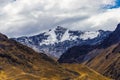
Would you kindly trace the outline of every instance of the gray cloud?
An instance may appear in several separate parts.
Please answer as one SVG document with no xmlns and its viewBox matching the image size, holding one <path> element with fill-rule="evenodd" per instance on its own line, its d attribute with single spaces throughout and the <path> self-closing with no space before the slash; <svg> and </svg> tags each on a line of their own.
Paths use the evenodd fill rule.
<svg viewBox="0 0 120 80">
<path fill-rule="evenodd" d="M 78 0 L 33 0 L 9 0 L 0 0 L 0 11 L 1 9 L 0 16 L 0 32 L 7 34 L 9 37 L 13 37 L 27 35 L 32 35 L 48 29 L 56 27 L 58 25 L 60 25 L 67 28 L 79 30 L 95 30 L 102 29 L 109 30 L 113 30 L 117 24 L 120 20 L 120 14 L 119 16 L 120 10 L 120 8 L 110 9 L 105 8 L 105 6 L 114 6 L 116 0 L 91 0 L 93 1 L 86 0 L 82 1 Z"/>
</svg>

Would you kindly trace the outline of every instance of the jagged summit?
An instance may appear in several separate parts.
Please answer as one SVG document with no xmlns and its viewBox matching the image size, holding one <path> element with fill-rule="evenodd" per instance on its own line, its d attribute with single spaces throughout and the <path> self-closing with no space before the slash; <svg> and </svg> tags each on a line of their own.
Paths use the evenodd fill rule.
<svg viewBox="0 0 120 80">
<path fill-rule="evenodd" d="M 57 30 L 68 29 L 61 26 L 57 26 L 56 29 Z"/>
<path fill-rule="evenodd" d="M 57 40 L 60 41 L 67 30 L 68 29 L 60 26 L 57 26 L 54 32 L 55 32 Z"/>
</svg>

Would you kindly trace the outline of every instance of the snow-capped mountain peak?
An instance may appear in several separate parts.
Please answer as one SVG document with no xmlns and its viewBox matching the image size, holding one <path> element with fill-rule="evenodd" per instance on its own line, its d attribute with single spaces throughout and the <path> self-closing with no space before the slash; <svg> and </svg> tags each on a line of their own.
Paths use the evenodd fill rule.
<svg viewBox="0 0 120 80">
<path fill-rule="evenodd" d="M 45 35 L 48 36 L 46 40 L 44 40 L 39 44 L 41 45 L 45 44 L 43 45 L 54 44 L 60 42 L 64 36 L 65 32 L 66 34 L 67 29 L 60 26 L 55 27 L 57 28 L 51 29 L 49 31 L 45 32 Z"/>
<path fill-rule="evenodd" d="M 45 32 L 41 33 L 38 35 L 33 36 L 29 37 L 25 37 L 15 38 L 16 41 L 21 42 L 21 43 L 26 45 L 38 51 L 39 49 L 39 51 L 43 51 L 45 53 L 49 55 L 51 55 L 58 58 L 69 48 L 76 45 L 82 45 L 86 44 L 93 45 L 98 44 L 112 32 L 108 31 L 104 31 L 102 30 L 96 31 L 85 31 L 75 30 L 77 31 L 73 30 L 70 30 L 66 28 L 60 26 L 56 26 L 58 27 L 49 30 Z"/>
<path fill-rule="evenodd" d="M 68 29 L 64 28 L 60 26 L 57 26 L 57 27 L 46 32 L 45 33 L 46 37 L 47 36 L 49 37 L 45 40 L 44 40 L 39 44 L 41 45 L 45 44 L 43 45 L 54 44 L 60 42 L 62 42 L 68 40 L 73 40 L 80 39 L 84 40 L 93 39 L 99 36 L 100 34 L 100 32 L 98 31 L 85 31 L 87 32 L 76 31 L 72 31 Z M 76 36 L 75 32 L 78 34 Z"/>
</svg>

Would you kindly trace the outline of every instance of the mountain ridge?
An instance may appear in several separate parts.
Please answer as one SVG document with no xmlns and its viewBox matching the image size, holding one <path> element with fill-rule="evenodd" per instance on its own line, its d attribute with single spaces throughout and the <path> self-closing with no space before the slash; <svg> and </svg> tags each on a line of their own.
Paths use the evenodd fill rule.
<svg viewBox="0 0 120 80">
<path fill-rule="evenodd" d="M 4 35 L 0 34 L 0 80 L 84 80 L 88 79 L 90 80 L 94 79 L 103 80 L 110 80 L 109 78 L 102 76 L 104 75 L 99 74 L 96 72 L 88 68 L 83 65 L 69 65 L 65 66 L 65 67 L 61 65 L 49 57 L 45 54 L 36 52 L 32 49 L 22 44 L 15 41 L 16 40 L 9 39 Z M 77 68 L 78 69 L 82 69 L 78 71 L 73 67 L 76 66 Z M 80 71 L 83 70 L 84 68 L 84 71 Z M 73 68 L 75 69 L 70 69 Z"/>
<path fill-rule="evenodd" d="M 108 76 L 116 80 L 120 80 L 120 24 L 118 24 L 117 27 L 114 32 L 109 35 L 107 39 L 106 38 L 104 42 L 103 40 L 102 47 L 103 48 L 105 48 L 102 52 L 93 59 L 87 62 L 86 64 L 90 67 L 99 72 L 105 75 L 106 76 Z M 99 64 L 99 68 L 98 66 Z"/>
<path fill-rule="evenodd" d="M 73 79 L 78 76 L 80 75 L 78 73 L 74 74 L 74 70 L 73 73 L 71 70 L 71 72 L 64 69 L 60 66 L 57 62 L 50 58 L 46 55 L 42 53 L 38 53 L 34 51 L 34 50 L 15 41 L 11 39 L 8 39 L 5 35 L 1 34 L 0 35 L 0 79 L 3 80 L 17 80 L 15 79 L 22 80 L 30 80 L 30 79 L 34 80 L 47 79 L 45 80 L 49 79 L 53 80 L 57 79 L 58 80 L 66 79 L 70 78 L 68 79 Z"/>
<path fill-rule="evenodd" d="M 93 45 L 98 44 L 106 37 L 112 32 L 108 31 L 104 31 L 102 30 L 96 31 L 87 31 L 85 32 L 77 30 L 76 31 L 67 29 L 68 28 L 64 28 L 60 26 L 57 26 L 56 28 L 48 30 L 48 31 L 41 33 L 38 35 L 33 36 L 29 37 L 23 37 L 15 38 L 13 39 L 21 43 L 30 47 L 39 52 L 41 52 L 45 53 L 50 56 L 58 58 L 69 48 L 73 46 L 80 45 L 88 44 Z"/>
<path fill-rule="evenodd" d="M 117 28 L 107 37 L 103 40 L 104 41 L 100 43 L 102 44 L 94 45 L 85 45 L 88 47 L 82 46 L 77 46 L 77 47 L 75 46 L 69 49 L 68 50 L 66 53 L 64 53 L 58 61 L 61 63 L 79 63 L 84 64 L 93 69 L 99 72 L 104 75 L 112 78 L 116 80 L 120 80 L 120 24 L 118 24 Z M 70 61 L 72 62 L 67 62 Z M 78 57 L 75 57 L 76 56 Z"/>
</svg>

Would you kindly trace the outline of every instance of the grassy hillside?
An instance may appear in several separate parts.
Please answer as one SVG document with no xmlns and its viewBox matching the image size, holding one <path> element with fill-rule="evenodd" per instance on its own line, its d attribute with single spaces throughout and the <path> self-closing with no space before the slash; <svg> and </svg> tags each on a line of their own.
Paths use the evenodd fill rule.
<svg viewBox="0 0 120 80">
<path fill-rule="evenodd" d="M 75 71 L 81 75 L 78 77 L 78 80 L 112 80 L 108 78 L 107 78 L 95 71 L 91 69 L 84 65 L 78 64 L 63 64 L 63 67 L 67 69 Z"/>
<path fill-rule="evenodd" d="M 55 61 L 44 54 L 35 52 L 35 51 L 30 48 L 23 45 L 15 41 L 11 40 L 10 40 L 5 36 L 0 34 L 0 80 L 110 80 L 106 78 L 90 69 L 84 66 L 80 65 L 69 64 L 63 65 L 63 66 L 59 64 Z"/>
<path fill-rule="evenodd" d="M 35 51 L 30 48 L 23 45 L 15 41 L 11 40 L 10 40 L 5 36 L 1 34 L 0 35 L 0 80 L 58 80 L 73 79 L 79 76 L 80 75 L 77 75 L 72 72 L 68 71 L 64 69 L 57 63 L 53 60 L 44 54 L 35 52 Z"/>
<path fill-rule="evenodd" d="M 120 80 L 120 44 L 115 44 L 117 45 L 113 45 L 105 49 L 98 55 L 93 59 L 91 61 L 87 62 L 87 65 L 97 71 L 101 73 L 101 74 L 105 74 L 104 75 L 112 78 L 116 80 Z"/>
<path fill-rule="evenodd" d="M 55 74 L 51 73 L 44 73 L 49 76 L 42 77 L 44 76 L 36 75 L 34 72 L 33 74 L 34 70 L 32 73 L 27 73 L 22 70 L 18 68 L 12 67 L 13 68 L 8 68 L 8 66 L 4 67 L 9 69 L 5 70 L 4 70 L 0 72 L 0 80 L 4 80 L 2 79 L 7 80 L 112 80 L 110 79 L 105 77 L 91 69 L 90 69 L 87 67 L 83 65 L 77 64 L 63 64 L 62 66 L 64 70 L 65 70 L 76 75 L 80 75 L 72 79 L 69 78 L 63 79 L 59 77 L 56 77 L 54 76 L 58 74 L 55 72 L 53 73 Z M 63 74 L 62 72 L 62 74 L 60 73 L 61 75 L 68 76 L 68 75 Z M 51 77 L 50 76 L 50 75 L 55 75 Z"/>
</svg>

